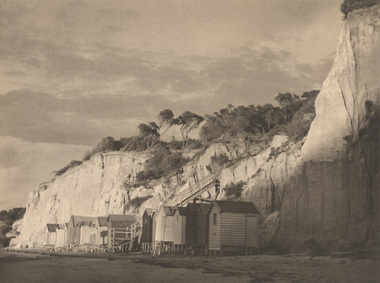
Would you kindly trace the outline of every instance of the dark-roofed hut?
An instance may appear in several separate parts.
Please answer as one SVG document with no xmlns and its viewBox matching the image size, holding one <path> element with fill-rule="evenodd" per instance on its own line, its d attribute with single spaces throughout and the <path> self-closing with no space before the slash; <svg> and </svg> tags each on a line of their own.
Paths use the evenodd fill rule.
<svg viewBox="0 0 380 283">
<path fill-rule="evenodd" d="M 201 203 L 201 204 L 198 211 L 197 218 L 197 242 L 200 246 L 202 252 L 203 249 L 207 255 L 208 251 L 209 230 L 209 212 L 211 207 L 211 203 Z"/>
<path fill-rule="evenodd" d="M 198 244 L 197 241 L 197 217 L 198 211 L 201 205 L 200 203 L 189 203 L 187 204 L 186 215 L 186 244 L 189 245 L 193 245 Z"/>
<path fill-rule="evenodd" d="M 173 230 L 173 244 L 176 245 L 185 245 L 186 243 L 186 214 L 187 208 L 185 207 L 177 207 L 174 209 Z"/>
<path fill-rule="evenodd" d="M 259 213 L 253 203 L 249 202 L 219 201 L 212 201 L 209 216 L 209 250 L 217 251 L 232 250 L 245 250 L 247 252 L 249 248 L 258 247 L 258 215 Z"/>
<path fill-rule="evenodd" d="M 56 242 L 56 237 L 57 237 L 56 233 L 57 227 L 59 225 L 55 224 L 50 224 L 50 223 L 46 225 L 46 233 L 47 237 L 46 238 L 46 245 L 49 246 L 55 246 Z"/>
<path fill-rule="evenodd" d="M 150 208 L 146 208 L 142 217 L 142 234 L 141 236 L 142 250 L 144 252 L 150 251 L 153 238 L 153 216 L 154 210 Z"/>
</svg>

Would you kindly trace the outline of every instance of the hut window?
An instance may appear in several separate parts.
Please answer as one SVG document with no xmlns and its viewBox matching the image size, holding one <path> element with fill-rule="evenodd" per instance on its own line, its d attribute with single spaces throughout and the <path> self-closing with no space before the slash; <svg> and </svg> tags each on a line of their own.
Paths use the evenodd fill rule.
<svg viewBox="0 0 380 283">
<path fill-rule="evenodd" d="M 213 225 L 216 225 L 217 223 L 217 213 L 213 213 Z"/>
</svg>

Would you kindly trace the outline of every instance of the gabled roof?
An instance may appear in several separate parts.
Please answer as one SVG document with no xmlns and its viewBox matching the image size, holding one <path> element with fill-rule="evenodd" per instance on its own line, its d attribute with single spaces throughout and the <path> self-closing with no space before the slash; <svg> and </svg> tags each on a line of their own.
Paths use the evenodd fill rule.
<svg viewBox="0 0 380 283">
<path fill-rule="evenodd" d="M 144 212 L 144 215 L 151 216 L 153 215 L 154 209 L 150 208 L 146 208 Z"/>
<path fill-rule="evenodd" d="M 65 228 L 65 224 L 57 224 L 57 229 L 64 229 Z"/>
<path fill-rule="evenodd" d="M 218 206 L 221 212 L 227 212 L 242 213 L 246 213 L 259 214 L 258 210 L 256 208 L 253 204 L 252 202 L 247 202 L 227 201 L 213 201 L 212 204 Z"/>
<path fill-rule="evenodd" d="M 198 211 L 201 205 L 201 203 L 188 203 L 187 206 L 187 212 L 193 212 L 193 213 Z"/>
<path fill-rule="evenodd" d="M 208 214 L 210 209 L 211 209 L 212 204 L 210 203 L 201 203 L 199 210 L 203 210 L 204 212 L 204 213 Z"/>
<path fill-rule="evenodd" d="M 47 224 L 48 233 L 49 232 L 56 232 L 56 230 L 58 226 L 57 224 Z"/>
<path fill-rule="evenodd" d="M 179 215 L 186 215 L 187 209 L 186 207 L 176 207 L 174 211 L 174 213 L 178 210 Z"/>
<path fill-rule="evenodd" d="M 75 227 L 85 226 L 89 226 L 91 222 L 95 219 L 97 219 L 94 217 L 84 216 L 72 215 L 69 222 L 70 223 Z"/>
<path fill-rule="evenodd" d="M 98 224 L 100 227 L 107 226 L 108 226 L 107 217 L 105 216 L 103 217 L 98 217 Z"/>
</svg>

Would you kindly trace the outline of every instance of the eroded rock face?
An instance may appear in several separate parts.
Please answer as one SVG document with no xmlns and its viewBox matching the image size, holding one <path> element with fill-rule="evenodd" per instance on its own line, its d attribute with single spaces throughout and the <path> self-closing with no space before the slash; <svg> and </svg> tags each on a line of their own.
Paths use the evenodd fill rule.
<svg viewBox="0 0 380 283">
<path fill-rule="evenodd" d="M 44 244 L 45 239 L 44 231 L 47 223 L 67 223 L 71 215 L 98 216 L 104 216 L 108 214 L 119 214 L 124 212 L 124 206 L 128 200 L 127 191 L 122 184 L 128 178 L 133 179 L 138 171 L 142 169 L 145 161 L 148 157 L 148 154 L 128 152 L 110 152 L 112 153 L 97 154 L 80 166 L 72 168 L 62 175 L 56 177 L 49 182 L 42 184 L 39 190 L 30 193 L 26 212 L 23 219 L 23 226 L 19 229 L 21 233 L 17 238 L 12 241 L 12 244 L 25 245 L 31 246 Z"/>
<path fill-rule="evenodd" d="M 379 194 L 380 136 L 380 77 L 380 8 L 376 6 L 369 9 L 357 11 L 349 15 L 342 31 L 332 69 L 324 83 L 316 102 L 316 117 L 312 124 L 301 154 L 303 162 L 295 171 L 295 175 L 289 180 L 281 208 L 281 228 L 275 240 L 279 243 L 290 245 L 300 245 L 309 239 L 313 239 L 324 245 L 336 247 L 358 243 L 379 241 L 379 219 L 376 209 L 380 204 Z"/>
</svg>

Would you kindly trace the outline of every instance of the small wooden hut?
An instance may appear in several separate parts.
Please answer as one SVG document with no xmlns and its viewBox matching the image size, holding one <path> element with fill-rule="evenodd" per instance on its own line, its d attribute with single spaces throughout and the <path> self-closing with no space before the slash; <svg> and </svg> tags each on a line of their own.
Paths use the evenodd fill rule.
<svg viewBox="0 0 380 283">
<path fill-rule="evenodd" d="M 189 203 L 187 204 L 186 215 L 186 245 L 194 245 L 198 244 L 197 237 L 197 217 L 198 211 L 201 205 L 200 203 Z"/>
<path fill-rule="evenodd" d="M 211 203 L 202 203 L 199 208 L 197 215 L 197 242 L 200 246 L 201 250 L 204 250 L 207 255 L 208 251 L 209 231 L 209 212 L 211 207 Z"/>
<path fill-rule="evenodd" d="M 142 217 L 142 232 L 141 239 L 142 247 L 142 251 L 145 252 L 149 251 L 152 247 L 151 246 L 153 238 L 153 216 L 154 210 L 150 208 L 146 208 Z"/>
<path fill-rule="evenodd" d="M 168 243 L 173 242 L 173 224 L 174 216 L 173 218 L 174 208 L 176 207 L 166 206 L 162 206 L 159 210 L 156 216 L 156 225 L 155 238 L 155 242 L 163 242 Z"/>
<path fill-rule="evenodd" d="M 81 243 L 86 242 L 86 238 L 87 236 L 82 237 L 81 235 L 82 229 L 81 227 L 87 225 L 89 226 L 93 218 L 94 217 L 82 216 L 72 215 L 68 223 L 67 228 L 67 233 L 66 244 L 71 245 L 80 245 Z"/>
<path fill-rule="evenodd" d="M 131 240 L 128 236 L 127 232 L 127 228 L 136 222 L 136 218 L 135 215 L 117 215 L 111 214 L 113 215 L 108 215 L 107 221 L 108 225 L 108 246 L 113 252 L 117 246 L 124 244 L 129 241 L 129 244 L 131 244 L 130 241 Z"/>
<path fill-rule="evenodd" d="M 57 237 L 57 224 L 50 224 L 50 223 L 46 225 L 46 234 L 47 236 L 46 241 L 46 245 L 49 246 L 55 246 Z"/>
<path fill-rule="evenodd" d="M 175 207 L 174 212 L 173 217 L 174 215 L 173 224 L 173 243 L 176 247 L 177 250 L 177 248 L 181 249 L 184 244 L 185 246 L 186 242 L 186 216 L 187 208 L 185 207 Z"/>
<path fill-rule="evenodd" d="M 56 240 L 55 247 L 58 248 L 63 248 L 65 245 L 66 229 L 65 224 L 57 224 L 56 235 Z"/>
<path fill-rule="evenodd" d="M 219 201 L 212 201 L 209 216 L 209 250 L 222 252 L 223 251 L 231 250 L 235 251 L 240 250 L 245 250 L 247 253 L 250 248 L 258 247 L 258 212 L 253 203 L 249 202 Z"/>
<path fill-rule="evenodd" d="M 80 239 L 80 245 L 95 246 L 96 244 L 96 231 L 97 221 L 97 217 L 90 217 L 89 219 L 82 221 L 78 222 L 78 224 L 81 228 Z"/>
</svg>

